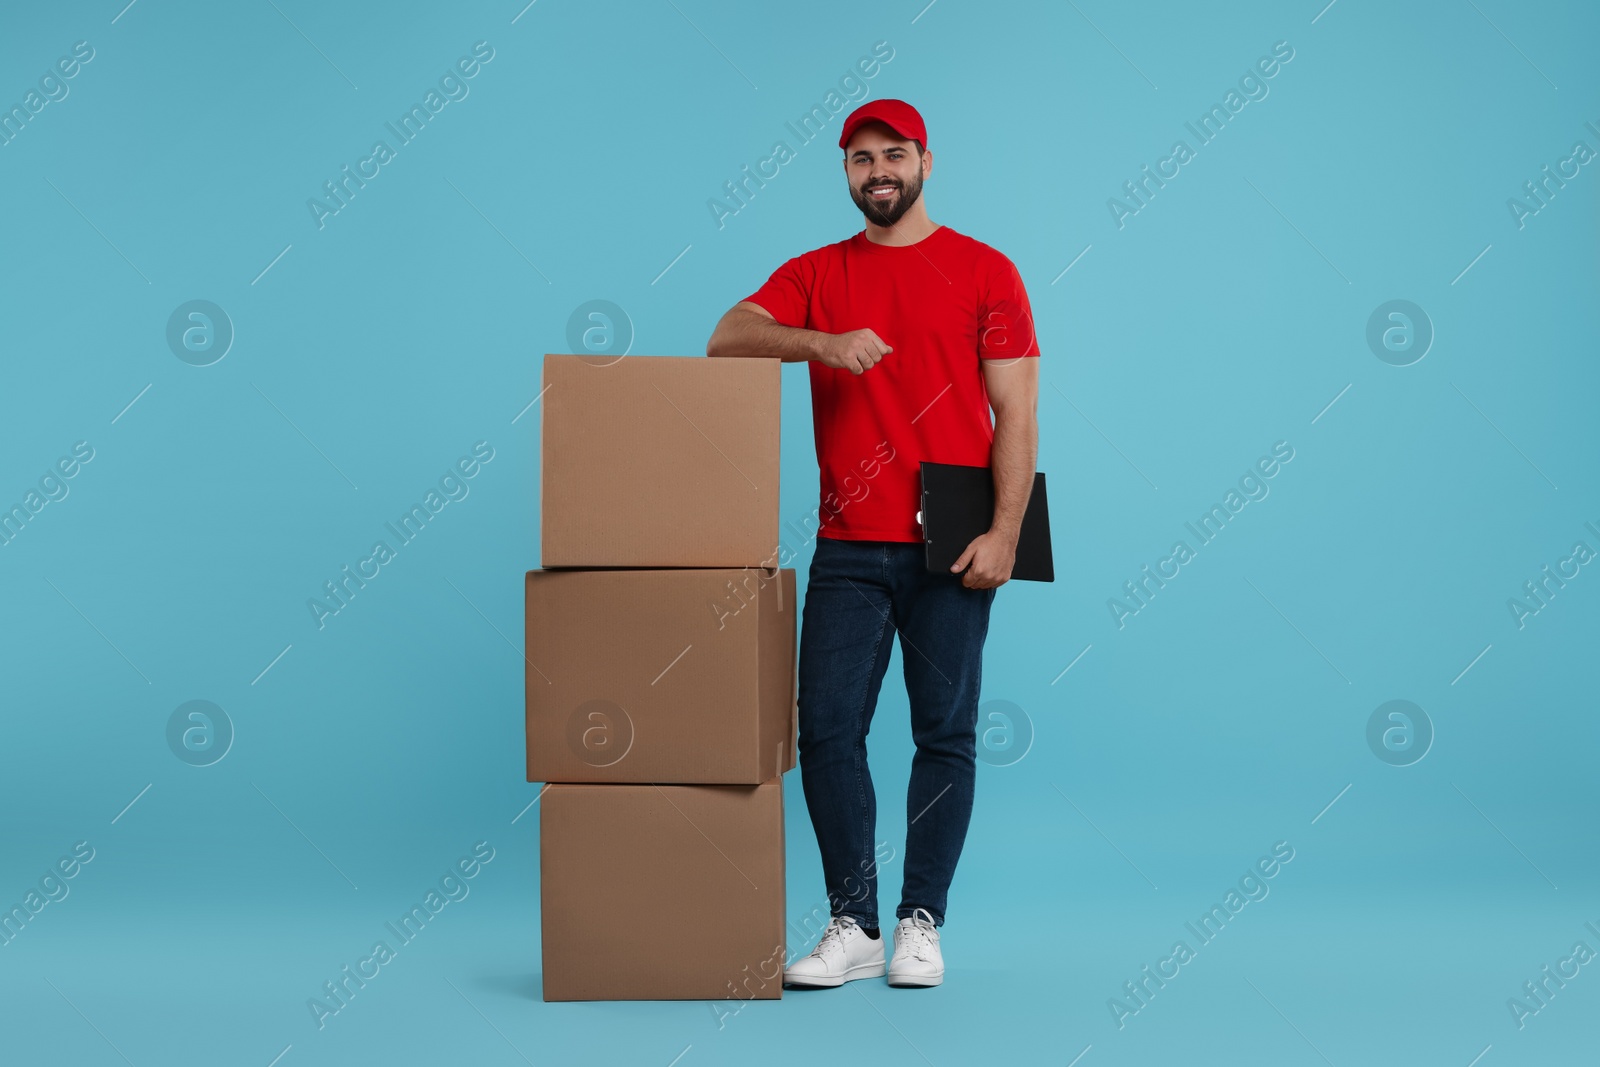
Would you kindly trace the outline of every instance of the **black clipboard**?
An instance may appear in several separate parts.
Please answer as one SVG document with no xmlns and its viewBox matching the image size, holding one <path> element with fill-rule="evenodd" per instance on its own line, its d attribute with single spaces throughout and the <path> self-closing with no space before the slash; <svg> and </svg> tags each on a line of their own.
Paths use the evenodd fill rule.
<svg viewBox="0 0 1600 1067">
<path fill-rule="evenodd" d="M 925 462 L 921 463 L 921 510 L 917 519 L 922 526 L 927 571 L 947 574 L 972 540 L 989 529 L 993 521 L 994 491 L 992 469 L 984 467 Z M 1011 579 L 1053 583 L 1054 577 L 1045 480 L 1043 472 L 1037 472 L 1023 519 Z"/>
</svg>

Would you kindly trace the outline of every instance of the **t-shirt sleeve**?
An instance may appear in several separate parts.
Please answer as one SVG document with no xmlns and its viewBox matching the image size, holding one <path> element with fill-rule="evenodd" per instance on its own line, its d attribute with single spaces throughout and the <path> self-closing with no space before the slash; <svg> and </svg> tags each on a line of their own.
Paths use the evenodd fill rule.
<svg viewBox="0 0 1600 1067">
<path fill-rule="evenodd" d="M 782 264 L 757 291 L 743 299 L 758 304 L 767 310 L 780 325 L 803 328 L 807 322 L 815 272 L 803 257 L 794 257 Z"/>
<path fill-rule="evenodd" d="M 1008 258 L 997 252 L 989 260 L 979 304 L 979 357 L 987 359 L 1035 357 L 1040 355 L 1030 303 L 1020 273 Z"/>
</svg>

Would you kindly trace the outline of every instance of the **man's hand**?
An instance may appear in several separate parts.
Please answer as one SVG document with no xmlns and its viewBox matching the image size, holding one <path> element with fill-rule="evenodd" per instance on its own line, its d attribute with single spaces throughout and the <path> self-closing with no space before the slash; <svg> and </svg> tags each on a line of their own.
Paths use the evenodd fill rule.
<svg viewBox="0 0 1600 1067">
<path fill-rule="evenodd" d="M 858 375 L 873 367 L 887 354 L 894 350 L 881 340 L 873 330 L 864 328 L 840 334 L 824 335 L 817 360 L 827 366 L 846 370 Z"/>
<path fill-rule="evenodd" d="M 1018 534 L 992 529 L 973 540 L 951 568 L 953 573 L 962 572 L 962 584 L 968 588 L 978 589 L 995 588 L 1009 580 L 1014 566 Z"/>
</svg>

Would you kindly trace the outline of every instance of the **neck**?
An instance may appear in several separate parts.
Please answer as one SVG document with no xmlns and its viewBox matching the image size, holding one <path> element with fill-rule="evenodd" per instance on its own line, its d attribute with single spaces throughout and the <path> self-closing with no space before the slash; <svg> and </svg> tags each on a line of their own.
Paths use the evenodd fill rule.
<svg viewBox="0 0 1600 1067">
<path fill-rule="evenodd" d="M 868 240 L 878 244 L 897 246 L 903 246 L 918 243 L 939 228 L 939 224 L 932 222 L 928 217 L 924 203 L 919 199 L 918 203 L 904 216 L 891 226 L 885 227 L 867 219 L 865 231 Z"/>
</svg>

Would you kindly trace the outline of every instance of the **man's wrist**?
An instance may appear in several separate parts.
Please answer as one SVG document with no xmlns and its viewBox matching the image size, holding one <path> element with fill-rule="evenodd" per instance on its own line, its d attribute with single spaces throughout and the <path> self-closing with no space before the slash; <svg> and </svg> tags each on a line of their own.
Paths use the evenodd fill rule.
<svg viewBox="0 0 1600 1067">
<path fill-rule="evenodd" d="M 1001 519 L 997 518 L 992 524 L 988 532 L 992 535 L 1003 538 L 1014 545 L 1020 537 L 1020 520 Z"/>
<path fill-rule="evenodd" d="M 821 361 L 825 345 L 830 335 L 824 332 L 806 330 L 803 336 L 802 350 L 805 361 Z"/>
</svg>

